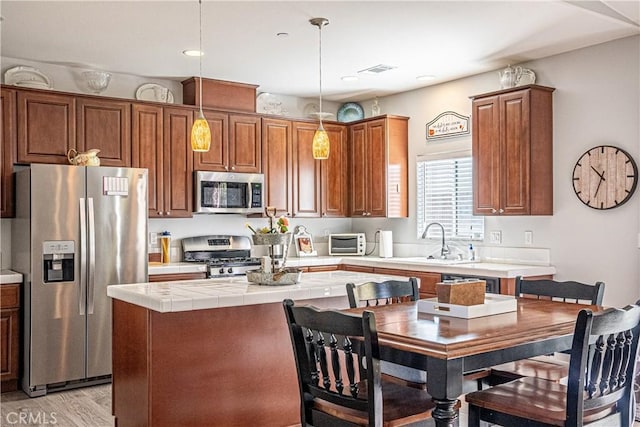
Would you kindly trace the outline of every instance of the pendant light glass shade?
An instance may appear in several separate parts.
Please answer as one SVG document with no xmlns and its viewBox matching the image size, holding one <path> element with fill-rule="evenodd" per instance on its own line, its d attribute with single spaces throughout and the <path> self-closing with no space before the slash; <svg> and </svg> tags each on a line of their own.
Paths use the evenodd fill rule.
<svg viewBox="0 0 640 427">
<path fill-rule="evenodd" d="M 193 151 L 198 152 L 205 152 L 209 151 L 211 143 L 211 134 L 209 126 L 201 110 L 199 117 L 193 124 L 191 132 L 191 146 Z"/>
<path fill-rule="evenodd" d="M 328 18 L 312 18 L 309 22 L 313 25 L 318 27 L 319 31 L 319 110 L 319 126 L 314 135 L 312 145 L 312 150 L 314 159 L 324 160 L 328 159 L 330 150 L 330 141 L 328 135 L 323 126 L 322 121 L 322 116 L 323 112 L 322 105 L 322 27 L 329 24 Z"/>
<path fill-rule="evenodd" d="M 203 54 L 202 47 L 202 0 L 199 0 L 199 41 L 201 54 L 199 57 L 199 108 L 200 106 L 198 119 L 194 121 L 191 133 L 191 146 L 193 151 L 198 152 L 208 152 L 211 144 L 211 132 L 207 121 L 204 116 L 202 108 L 202 58 Z"/>
<path fill-rule="evenodd" d="M 322 123 L 320 123 L 319 127 L 316 131 L 313 138 L 312 149 L 314 159 L 324 160 L 329 158 L 330 144 L 329 137 L 327 133 L 324 129 Z"/>
</svg>

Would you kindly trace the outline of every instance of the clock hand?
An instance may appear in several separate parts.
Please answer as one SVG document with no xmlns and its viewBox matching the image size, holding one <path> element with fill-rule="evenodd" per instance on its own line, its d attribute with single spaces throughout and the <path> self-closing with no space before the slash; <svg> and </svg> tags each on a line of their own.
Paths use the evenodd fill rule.
<svg viewBox="0 0 640 427">
<path fill-rule="evenodd" d="M 595 198 L 597 194 L 601 184 L 605 179 L 601 176 L 600 175 L 600 179 L 599 181 L 595 192 L 593 197 Z"/>
<path fill-rule="evenodd" d="M 592 166 L 590 166 L 593 171 L 597 173 L 596 174 L 602 179 L 600 180 L 605 180 L 604 175 L 604 169 L 602 173 L 598 172 L 599 171 Z"/>
</svg>

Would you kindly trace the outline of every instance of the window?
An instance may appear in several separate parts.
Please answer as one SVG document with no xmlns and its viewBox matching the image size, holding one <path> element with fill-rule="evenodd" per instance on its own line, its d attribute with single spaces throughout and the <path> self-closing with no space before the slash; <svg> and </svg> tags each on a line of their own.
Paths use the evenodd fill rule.
<svg viewBox="0 0 640 427">
<path fill-rule="evenodd" d="M 447 239 L 474 240 L 484 240 L 484 216 L 473 216 L 472 177 L 472 160 L 470 156 L 465 157 L 426 159 L 419 158 L 417 164 L 417 233 L 420 238 L 426 225 L 432 222 L 437 222 L 442 224 L 445 230 Z M 427 237 L 439 238 L 441 234 L 439 227 L 431 227 Z"/>
</svg>

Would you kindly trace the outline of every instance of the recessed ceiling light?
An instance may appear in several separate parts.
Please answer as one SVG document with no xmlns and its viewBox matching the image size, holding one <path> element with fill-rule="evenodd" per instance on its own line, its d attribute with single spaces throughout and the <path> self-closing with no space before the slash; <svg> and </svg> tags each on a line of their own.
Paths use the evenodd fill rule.
<svg viewBox="0 0 640 427">
<path fill-rule="evenodd" d="M 204 54 L 202 51 L 198 50 L 184 50 L 182 53 L 187 56 L 193 57 L 197 57 L 205 55 Z"/>
<path fill-rule="evenodd" d="M 423 75 L 416 77 L 417 80 L 422 81 L 427 81 L 434 80 L 436 77 L 433 75 Z"/>
<path fill-rule="evenodd" d="M 356 76 L 352 75 L 349 75 L 341 77 L 341 81 L 342 80 L 346 82 L 357 81 L 360 79 Z"/>
</svg>

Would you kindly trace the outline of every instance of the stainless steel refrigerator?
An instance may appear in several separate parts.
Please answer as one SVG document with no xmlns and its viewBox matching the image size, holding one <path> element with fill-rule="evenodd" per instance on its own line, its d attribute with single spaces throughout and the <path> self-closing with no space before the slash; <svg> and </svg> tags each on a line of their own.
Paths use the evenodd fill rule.
<svg viewBox="0 0 640 427">
<path fill-rule="evenodd" d="M 29 169 L 16 172 L 16 217 L 12 222 L 12 267 L 24 275 L 24 358 L 22 384 L 23 390 L 32 397 L 43 395 L 50 391 L 111 381 L 111 302 L 105 289 L 111 284 L 146 282 L 148 277 L 147 169 L 32 164 Z"/>
</svg>

